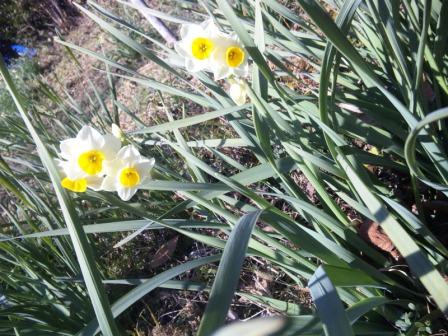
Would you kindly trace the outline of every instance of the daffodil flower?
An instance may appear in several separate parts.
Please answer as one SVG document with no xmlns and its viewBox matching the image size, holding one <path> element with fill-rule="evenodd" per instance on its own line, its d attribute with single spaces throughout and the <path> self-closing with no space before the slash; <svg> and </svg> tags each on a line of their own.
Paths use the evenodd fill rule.
<svg viewBox="0 0 448 336">
<path fill-rule="evenodd" d="M 247 90 L 246 85 L 243 80 L 239 79 L 231 79 L 229 80 L 230 86 L 229 91 L 229 95 L 235 103 L 239 106 L 245 104 L 247 97 Z"/>
<path fill-rule="evenodd" d="M 213 53 L 214 53 L 216 46 L 216 38 L 219 32 L 212 20 L 208 20 L 200 24 L 187 24 L 182 26 L 180 32 L 181 40 L 174 45 L 176 51 L 185 58 L 185 68 L 192 73 L 204 70 L 209 69 L 209 62 Z"/>
<path fill-rule="evenodd" d="M 234 75 L 238 77 L 247 77 L 249 69 L 247 53 L 239 42 L 236 36 L 226 37 L 221 35 L 221 37 L 216 39 L 216 45 L 210 61 L 211 70 L 213 71 L 215 80 L 219 80 Z"/>
<path fill-rule="evenodd" d="M 79 172 L 79 174 L 73 174 L 69 177 L 66 172 L 69 171 L 73 172 L 75 170 L 69 167 L 70 163 L 69 161 L 64 161 L 56 159 L 56 164 L 59 169 L 60 173 L 62 177 L 61 184 L 64 188 L 74 192 L 85 192 L 87 189 L 87 187 L 97 191 L 101 189 L 101 185 L 103 180 L 103 176 L 87 176 L 86 174 Z"/>
<path fill-rule="evenodd" d="M 85 191 L 87 186 L 95 190 L 99 189 L 105 172 L 104 167 L 105 162 L 115 159 L 117 153 L 121 146 L 120 140 L 109 134 L 102 135 L 96 130 L 89 126 L 84 126 L 78 133 L 76 137 L 62 141 L 60 144 L 60 156 L 67 161 L 58 161 L 59 166 L 65 176 L 61 182 L 62 186 L 72 191 L 81 192 Z"/>
<path fill-rule="evenodd" d="M 148 159 L 142 156 L 137 149 L 132 145 L 125 146 L 118 152 L 115 160 L 106 163 L 106 173 L 107 175 L 104 179 L 101 188 L 106 191 L 116 191 L 123 201 L 129 201 L 139 188 L 146 180 L 150 179 L 150 171 L 154 165 L 155 161 L 154 159 Z"/>
</svg>

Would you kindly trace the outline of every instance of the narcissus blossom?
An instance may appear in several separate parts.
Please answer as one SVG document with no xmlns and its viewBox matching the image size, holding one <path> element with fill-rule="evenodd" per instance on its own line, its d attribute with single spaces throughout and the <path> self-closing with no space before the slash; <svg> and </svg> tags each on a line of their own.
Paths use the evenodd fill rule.
<svg viewBox="0 0 448 336">
<path fill-rule="evenodd" d="M 76 192 L 84 192 L 89 188 L 95 190 L 116 191 L 122 200 L 128 201 L 145 181 L 150 178 L 150 171 L 154 165 L 154 159 L 148 159 L 142 156 L 134 146 L 129 145 L 122 148 L 120 139 L 123 135 L 118 126 L 112 125 L 113 135 L 109 134 L 103 135 L 89 126 L 84 126 L 74 138 L 62 141 L 60 145 L 61 151 L 60 155 L 64 160 L 55 159 L 62 177 L 61 184 L 64 188 Z"/>
<path fill-rule="evenodd" d="M 114 159 L 121 146 L 121 141 L 109 134 L 103 135 L 93 128 L 89 126 L 83 126 L 75 138 L 65 140 L 60 143 L 61 157 L 66 161 L 58 160 L 57 163 L 64 177 L 61 183 L 63 187 L 76 192 L 82 192 L 86 190 L 86 187 L 90 187 L 95 190 L 99 190 L 105 172 L 104 167 L 106 162 Z"/>
<path fill-rule="evenodd" d="M 213 72 L 215 81 L 234 75 L 240 77 L 244 77 L 248 75 L 248 57 L 246 52 L 236 35 L 230 35 L 220 31 L 211 19 L 199 24 L 188 24 L 182 26 L 180 32 L 181 40 L 175 44 L 175 48 L 178 53 L 185 58 L 185 65 L 187 70 L 194 73 L 203 70 Z"/>
<path fill-rule="evenodd" d="M 71 191 L 76 192 L 85 192 L 87 189 L 87 179 L 85 178 L 81 178 L 73 180 L 68 178 L 69 177 L 66 177 L 62 179 L 61 184 L 63 187 Z"/>
<path fill-rule="evenodd" d="M 142 156 L 137 149 L 131 144 L 120 149 L 115 160 L 106 163 L 105 167 L 106 171 L 106 176 L 102 183 L 101 189 L 108 191 L 116 191 L 122 200 L 127 201 L 135 194 L 138 189 L 146 180 L 150 179 L 150 171 L 154 165 L 155 161 L 154 159 L 148 159 Z"/>
<path fill-rule="evenodd" d="M 215 45 L 216 45 L 210 61 L 211 71 L 213 72 L 215 81 L 234 75 L 238 77 L 247 77 L 249 69 L 247 53 L 235 35 L 231 37 L 222 35 L 216 39 Z"/>
<path fill-rule="evenodd" d="M 209 69 L 210 59 L 216 47 L 216 39 L 218 35 L 218 30 L 211 19 L 199 24 L 187 24 L 182 26 L 180 32 L 181 40 L 174 45 L 176 51 L 185 58 L 185 66 L 188 71 L 193 72 Z"/>
<path fill-rule="evenodd" d="M 239 106 L 240 106 L 246 103 L 247 95 L 247 90 L 246 85 L 243 80 L 239 79 L 231 79 L 229 80 L 230 86 L 229 91 L 229 95 L 235 103 Z"/>
<path fill-rule="evenodd" d="M 64 161 L 56 159 L 56 163 L 62 177 L 61 184 L 64 188 L 74 192 L 85 192 L 88 187 L 96 191 L 100 190 L 103 179 L 102 176 L 95 175 L 89 176 L 79 171 L 78 173 L 68 176 L 66 172 L 69 171 L 73 171 L 75 170 L 68 165 L 72 164 L 68 161 Z"/>
</svg>

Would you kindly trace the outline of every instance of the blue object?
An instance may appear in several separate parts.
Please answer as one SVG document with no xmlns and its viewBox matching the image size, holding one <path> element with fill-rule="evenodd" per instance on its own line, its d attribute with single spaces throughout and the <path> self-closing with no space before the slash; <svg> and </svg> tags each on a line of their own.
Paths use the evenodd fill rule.
<svg viewBox="0 0 448 336">
<path fill-rule="evenodd" d="M 0 52 L 3 56 L 5 62 L 8 66 L 11 65 L 12 61 L 20 57 L 24 57 L 33 58 L 37 53 L 36 49 L 27 47 L 19 44 L 15 44 L 7 40 L 0 40 Z"/>
<path fill-rule="evenodd" d="M 25 46 L 16 44 L 12 44 L 14 45 L 11 45 L 11 49 L 12 49 L 20 56 L 27 56 L 30 58 L 34 57 L 37 53 L 36 49 L 32 48 L 29 48 Z"/>
</svg>

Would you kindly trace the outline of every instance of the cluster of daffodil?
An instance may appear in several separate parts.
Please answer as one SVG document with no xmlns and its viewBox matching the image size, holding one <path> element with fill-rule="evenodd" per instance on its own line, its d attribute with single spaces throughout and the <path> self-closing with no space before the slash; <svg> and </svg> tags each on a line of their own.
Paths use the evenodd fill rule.
<svg viewBox="0 0 448 336">
<path fill-rule="evenodd" d="M 60 143 L 60 157 L 65 160 L 56 160 L 58 166 L 63 177 L 61 184 L 64 188 L 76 192 L 84 192 L 89 188 L 97 191 L 101 190 L 113 192 L 117 192 L 119 196 L 122 200 L 127 201 L 135 194 L 138 189 L 146 180 L 150 178 L 150 171 L 154 165 L 155 160 L 146 158 L 141 155 L 136 147 L 132 145 L 127 145 L 121 148 L 121 141 L 116 137 L 110 134 L 101 134 L 96 130 L 89 126 L 83 126 L 75 138 L 65 140 Z"/>
<path fill-rule="evenodd" d="M 245 83 L 239 78 L 248 76 L 249 71 L 248 58 L 246 52 L 236 36 L 223 33 L 214 23 L 212 19 L 208 19 L 201 24 L 190 24 L 182 25 L 180 32 L 181 40 L 175 44 L 175 49 L 185 60 L 185 67 L 189 72 L 208 71 L 213 72 L 215 80 L 230 78 L 230 87 L 229 94 L 236 104 L 241 105 L 245 103 L 246 99 L 246 94 Z"/>
</svg>

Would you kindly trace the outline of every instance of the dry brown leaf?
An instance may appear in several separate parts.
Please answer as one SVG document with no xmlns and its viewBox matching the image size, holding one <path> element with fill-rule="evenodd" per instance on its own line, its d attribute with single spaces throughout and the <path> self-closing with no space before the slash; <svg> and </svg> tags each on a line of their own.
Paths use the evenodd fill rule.
<svg viewBox="0 0 448 336">
<path fill-rule="evenodd" d="M 171 239 L 160 247 L 156 252 L 153 259 L 150 263 L 149 267 L 153 268 L 157 267 L 163 264 L 169 260 L 173 254 L 177 245 L 178 240 L 178 236 L 175 236 L 175 237 Z"/>
<path fill-rule="evenodd" d="M 369 220 L 365 220 L 360 226 L 359 229 L 359 233 L 362 238 L 375 246 L 382 251 L 386 252 L 392 256 L 396 260 L 400 259 L 400 255 L 396 248 L 390 239 L 382 230 L 378 223 Z"/>
</svg>

